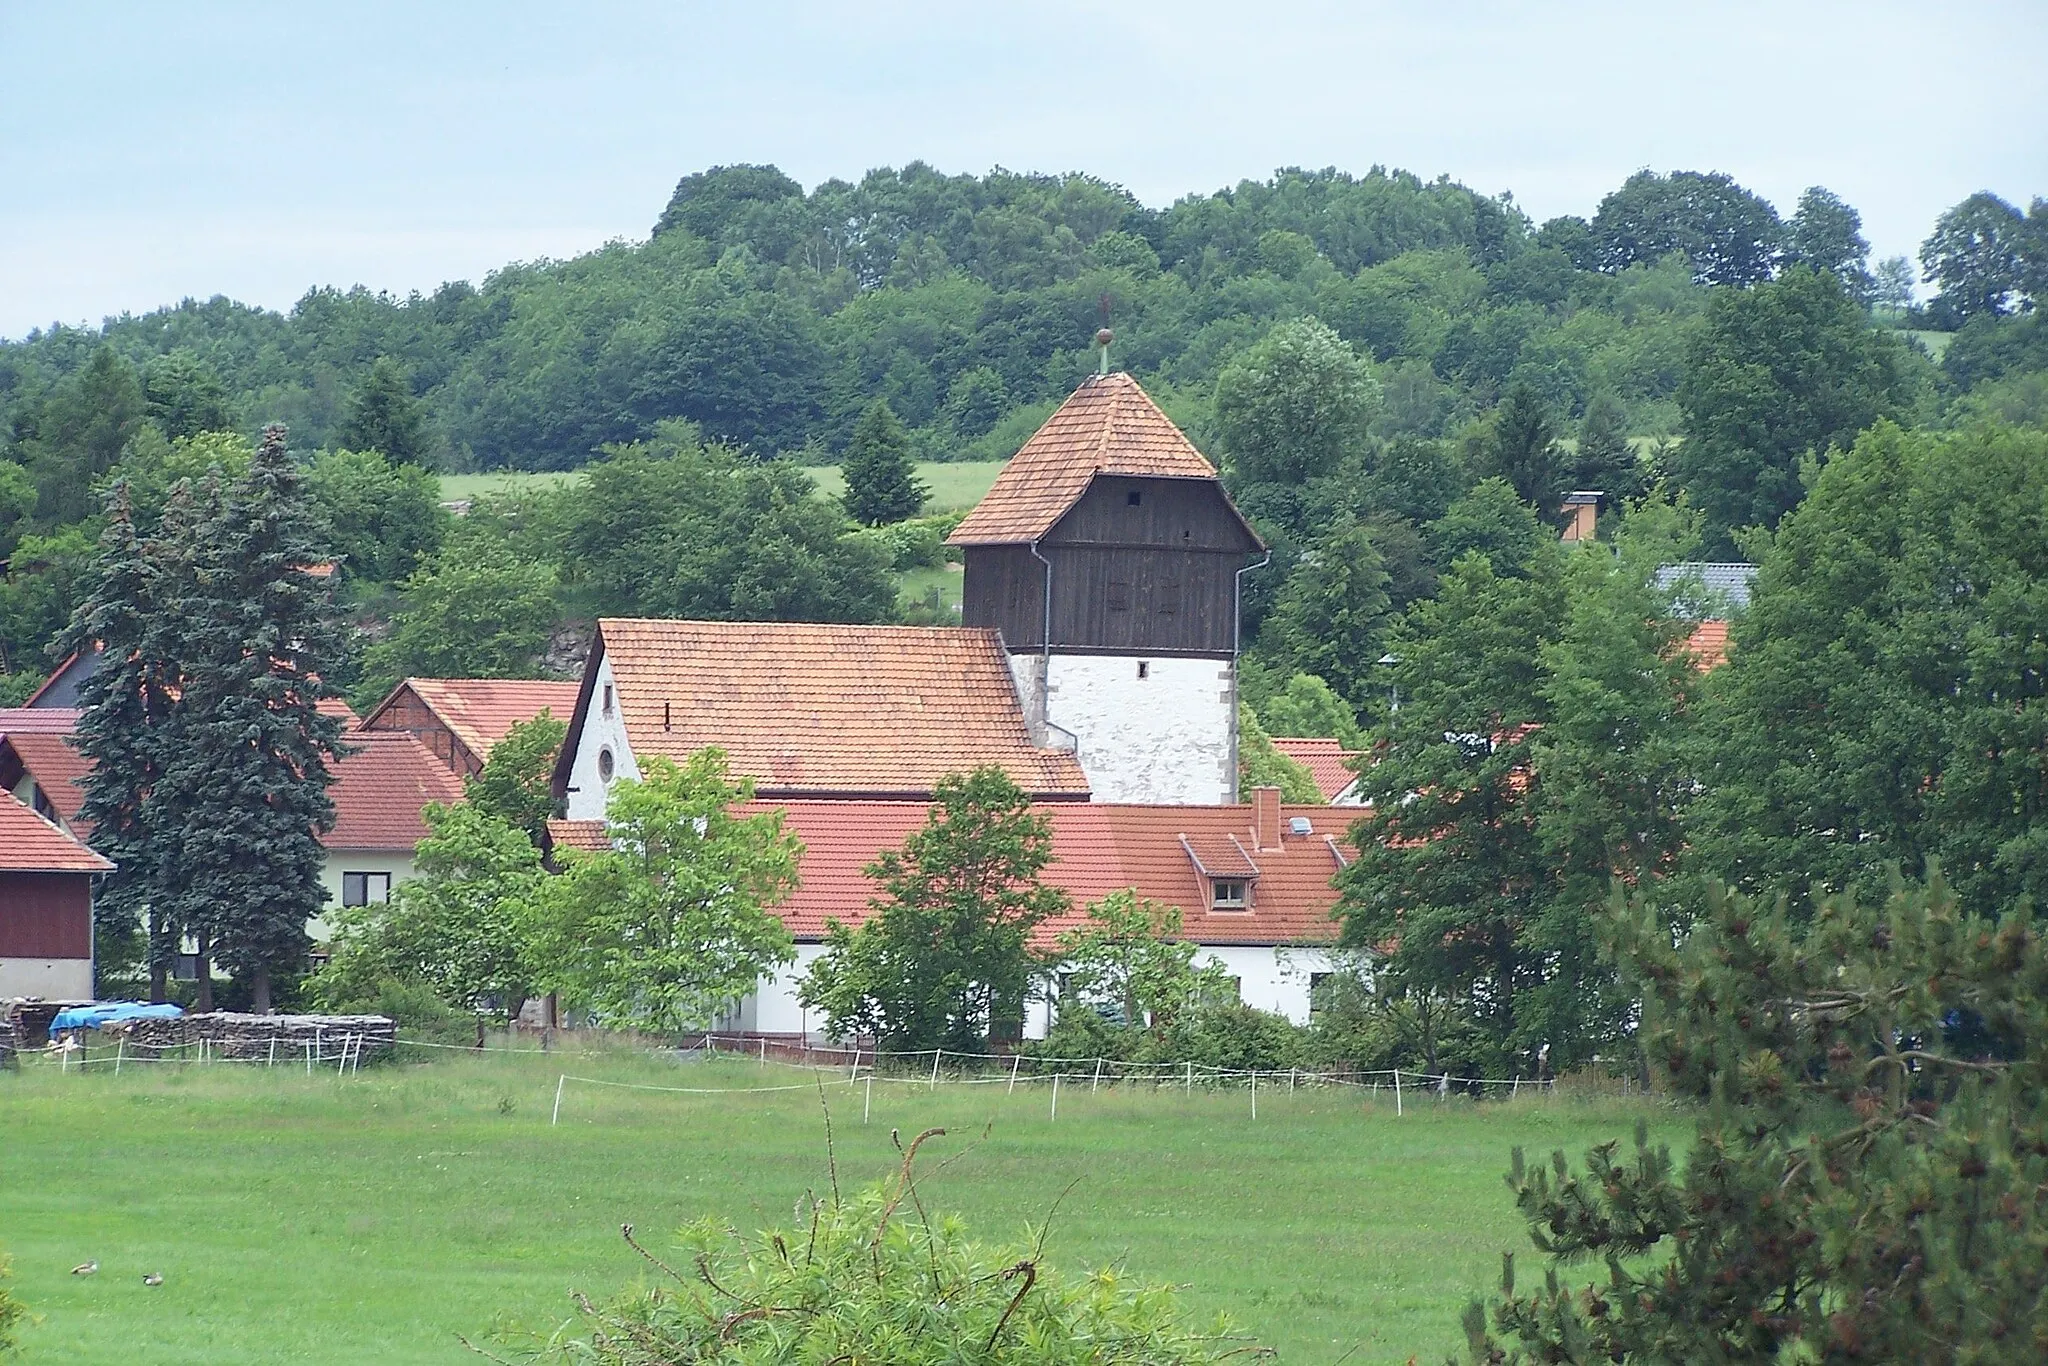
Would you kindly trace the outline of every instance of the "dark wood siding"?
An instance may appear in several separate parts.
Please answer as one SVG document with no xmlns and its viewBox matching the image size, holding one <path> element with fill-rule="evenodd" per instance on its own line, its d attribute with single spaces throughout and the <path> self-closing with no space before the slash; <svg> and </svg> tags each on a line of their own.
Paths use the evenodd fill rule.
<svg viewBox="0 0 2048 1366">
<path fill-rule="evenodd" d="M 1051 564 L 1053 650 L 1230 656 L 1235 646 L 1235 576 L 1258 546 L 1231 509 L 1217 481 L 1100 476 L 1040 544 L 1040 552 Z M 967 548 L 962 616 L 965 625 L 999 627 L 1010 650 L 1038 649 L 1043 644 L 1046 566 L 1026 545 Z"/>
<path fill-rule="evenodd" d="M 1043 643 L 1045 564 L 1033 557 L 1028 546 L 974 546 L 965 550 L 962 614 L 964 626 L 999 628 L 1009 649 L 1036 649 Z"/>
<path fill-rule="evenodd" d="M 1104 545 L 1202 551 L 1230 551 L 1243 554 L 1258 548 L 1230 508 L 1217 480 L 1149 479 L 1124 476 L 1097 475 L 1086 492 L 1045 537 L 1045 544 Z"/>
<path fill-rule="evenodd" d="M 0 958 L 89 958 L 91 954 L 91 875 L 79 873 L 34 873 L 0 872 Z"/>
<path fill-rule="evenodd" d="M 1053 648 L 1228 655 L 1233 649 L 1235 572 L 1245 562 L 1242 554 L 1135 548 L 1088 548 L 1048 547 L 1045 552 L 1053 562 Z"/>
</svg>

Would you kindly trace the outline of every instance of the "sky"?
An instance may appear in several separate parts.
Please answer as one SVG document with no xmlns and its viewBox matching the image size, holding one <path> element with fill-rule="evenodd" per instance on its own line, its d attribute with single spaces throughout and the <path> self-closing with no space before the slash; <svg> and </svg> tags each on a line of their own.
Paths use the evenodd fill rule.
<svg viewBox="0 0 2048 1366">
<path fill-rule="evenodd" d="M 575 255 L 615 238 L 643 239 L 680 176 L 719 163 L 772 162 L 806 185 L 920 158 L 945 171 L 1085 171 L 1119 183 L 1155 207 L 1290 166 L 1397 167 L 1513 196 L 1534 219 L 1583 214 L 1636 169 L 1723 170 L 1789 212 L 1806 185 L 1825 184 L 1860 210 L 1876 255 L 1913 254 L 1943 208 L 1982 188 L 2020 204 L 2048 190 L 2048 2 L 2016 0 L 1943 3 L 1511 3 L 1501 0 L 1273 4 L 1162 0 L 832 4 L 590 0 L 553 5 L 461 0 L 311 5 L 0 0 L 0 337 L 218 294 L 283 310 L 316 284 L 421 292 L 519 260 Z"/>
</svg>

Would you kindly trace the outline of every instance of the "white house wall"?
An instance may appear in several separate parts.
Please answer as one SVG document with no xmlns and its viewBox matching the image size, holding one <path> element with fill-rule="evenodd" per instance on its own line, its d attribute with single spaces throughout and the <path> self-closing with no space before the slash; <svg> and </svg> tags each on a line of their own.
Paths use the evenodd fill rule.
<svg viewBox="0 0 2048 1366">
<path fill-rule="evenodd" d="M 1074 736 L 1075 751 L 1097 802 L 1181 805 L 1225 804 L 1235 799 L 1234 769 L 1235 691 L 1231 664 L 1215 659 L 1054 653 L 1050 659 L 1046 717 L 1055 729 L 1044 743 L 1063 744 L 1062 730 Z M 1014 654 L 1011 668 L 1028 716 L 1037 716 L 1039 675 L 1046 662 L 1042 655 Z"/>
<path fill-rule="evenodd" d="M 390 875 L 392 890 L 416 875 L 415 856 L 409 851 L 328 849 L 326 853 L 321 875 L 322 884 L 327 893 L 323 914 L 308 923 L 308 932 L 317 943 L 323 943 L 332 937 L 330 918 L 342 906 L 342 876 L 344 872 L 382 873 Z"/>
<path fill-rule="evenodd" d="M 600 775 L 598 757 L 601 750 L 609 746 L 614 757 L 613 781 L 623 778 L 638 780 L 639 774 L 623 722 L 623 713 L 608 658 L 601 658 L 569 777 L 565 816 L 572 820 L 600 820 L 605 817 L 608 785 Z M 607 689 L 613 689 L 614 705 L 607 713 L 603 704 Z"/>
<path fill-rule="evenodd" d="M 1213 960 L 1239 981 L 1239 998 L 1244 1004 L 1282 1015 L 1300 1026 L 1309 1023 L 1311 975 L 1339 970 L 1331 951 L 1320 947 L 1207 945 L 1197 957 L 1197 964 Z M 822 943 L 797 944 L 797 960 L 768 978 L 735 1014 L 719 1022 L 721 1030 L 801 1038 L 814 1043 L 825 1043 L 825 1021 L 821 1014 L 807 1011 L 797 999 L 798 983 L 825 951 Z M 1025 1038 L 1044 1038 L 1053 1019 L 1052 1003 L 1035 998 L 1027 1004 Z"/>
<path fill-rule="evenodd" d="M 30 997 L 60 1001 L 81 1001 L 94 999 L 92 960 L 77 958 L 43 959 L 19 957 L 0 958 L 0 1000 L 21 997 Z"/>
</svg>

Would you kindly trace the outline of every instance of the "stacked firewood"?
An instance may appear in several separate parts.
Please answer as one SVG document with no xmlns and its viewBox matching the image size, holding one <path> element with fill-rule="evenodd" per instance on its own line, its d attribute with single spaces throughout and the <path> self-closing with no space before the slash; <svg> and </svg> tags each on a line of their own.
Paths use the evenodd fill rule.
<svg viewBox="0 0 2048 1366">
<path fill-rule="evenodd" d="M 109 1033 L 123 1032 L 132 1046 L 162 1049 L 204 1044 L 206 1056 L 223 1060 L 316 1063 L 367 1062 L 391 1054 L 396 1044 L 397 1022 L 384 1016 L 275 1015 L 214 1012 L 169 1019 L 139 1019 L 116 1026 Z"/>
</svg>

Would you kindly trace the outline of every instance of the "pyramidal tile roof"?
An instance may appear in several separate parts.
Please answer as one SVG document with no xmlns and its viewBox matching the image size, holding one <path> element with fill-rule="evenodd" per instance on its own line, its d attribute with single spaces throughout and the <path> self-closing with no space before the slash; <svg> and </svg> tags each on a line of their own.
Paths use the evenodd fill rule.
<svg viewBox="0 0 2048 1366">
<path fill-rule="evenodd" d="M 610 666 L 627 735 L 635 756 L 663 755 L 679 761 L 710 745 L 724 749 L 733 772 L 751 777 L 765 793 L 918 797 L 931 793 L 943 777 L 987 765 L 1002 767 L 1023 791 L 1038 797 L 1086 799 L 1089 785 L 1073 753 L 1034 746 L 998 633 L 979 628 L 603 619 L 584 687 L 591 687 L 599 654 Z M 577 724 L 597 700 L 580 698 Z M 574 733 L 564 747 L 564 764 L 577 747 Z"/>
<path fill-rule="evenodd" d="M 1114 373 L 1089 377 L 1008 462 L 986 495 L 948 538 L 955 545 L 1026 543 L 1042 538 L 1085 492 L 1097 473 L 1133 476 L 1215 479 L 1218 472 L 1130 375 Z"/>
<path fill-rule="evenodd" d="M 0 792 L 0 872 L 69 872 L 92 873 L 110 870 L 114 865 L 40 817 L 8 792 Z"/>
</svg>

